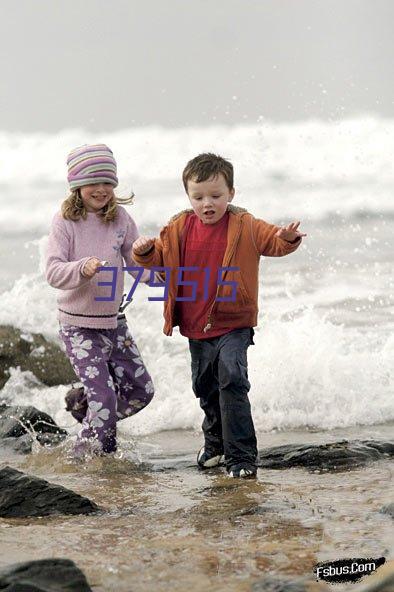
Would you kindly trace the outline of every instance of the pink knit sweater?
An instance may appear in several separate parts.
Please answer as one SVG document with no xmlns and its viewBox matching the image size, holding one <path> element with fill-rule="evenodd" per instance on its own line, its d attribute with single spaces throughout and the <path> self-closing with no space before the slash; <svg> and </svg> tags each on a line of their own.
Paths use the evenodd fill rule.
<svg viewBox="0 0 394 592">
<path fill-rule="evenodd" d="M 104 223 L 96 213 L 88 213 L 86 220 L 73 221 L 64 219 L 59 211 L 53 218 L 47 249 L 46 266 L 46 278 L 50 285 L 61 290 L 58 296 L 58 318 L 60 322 L 82 327 L 97 328 L 115 328 L 117 324 L 117 314 L 124 287 L 124 273 L 121 266 L 137 266 L 131 256 L 132 245 L 139 235 L 136 224 L 127 212 L 122 206 L 118 206 L 118 216 L 113 222 Z M 114 276 L 111 270 L 102 270 L 90 279 L 83 276 L 81 272 L 84 265 L 92 257 L 108 261 L 107 267 L 118 267 L 115 295 L 112 301 L 97 301 L 94 297 L 111 297 L 112 285 L 98 286 L 102 282 L 113 282 Z M 149 281 L 149 272 L 145 271 L 140 281 Z M 128 272 L 135 277 L 136 273 Z"/>
</svg>

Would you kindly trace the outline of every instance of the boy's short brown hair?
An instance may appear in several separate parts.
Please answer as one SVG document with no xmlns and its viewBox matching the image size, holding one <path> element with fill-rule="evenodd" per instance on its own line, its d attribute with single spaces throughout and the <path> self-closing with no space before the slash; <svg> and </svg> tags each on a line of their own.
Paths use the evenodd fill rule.
<svg viewBox="0 0 394 592">
<path fill-rule="evenodd" d="M 193 180 L 198 183 L 205 181 L 220 174 L 222 174 L 230 191 L 233 189 L 234 179 L 234 175 L 233 166 L 230 161 L 218 155 L 211 153 L 202 153 L 188 162 L 183 172 L 182 179 L 187 194 L 188 190 L 188 181 Z"/>
</svg>

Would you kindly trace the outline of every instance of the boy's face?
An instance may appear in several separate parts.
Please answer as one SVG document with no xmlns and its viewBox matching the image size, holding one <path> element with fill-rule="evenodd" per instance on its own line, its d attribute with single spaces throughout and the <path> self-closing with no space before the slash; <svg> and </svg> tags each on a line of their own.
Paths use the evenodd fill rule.
<svg viewBox="0 0 394 592">
<path fill-rule="evenodd" d="M 224 177 L 222 173 L 205 181 L 198 183 L 193 180 L 189 180 L 187 184 L 187 191 L 190 203 L 195 213 L 204 224 L 214 224 L 220 220 L 226 212 L 228 203 L 232 201 L 235 192 L 234 188 L 230 190 L 227 185 Z"/>
</svg>

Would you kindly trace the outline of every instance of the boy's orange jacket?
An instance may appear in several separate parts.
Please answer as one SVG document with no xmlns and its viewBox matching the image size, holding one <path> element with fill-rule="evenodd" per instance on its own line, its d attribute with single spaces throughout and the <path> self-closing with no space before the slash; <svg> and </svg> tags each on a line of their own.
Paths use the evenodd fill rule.
<svg viewBox="0 0 394 592">
<path fill-rule="evenodd" d="M 253 327 L 257 325 L 258 305 L 258 276 L 260 256 L 284 256 L 296 250 L 301 242 L 301 238 L 293 244 L 275 236 L 280 227 L 255 218 L 244 209 L 229 204 L 228 208 L 229 216 L 227 246 L 222 265 L 224 267 L 238 267 L 239 271 L 223 272 L 223 280 L 237 282 L 236 300 L 232 302 L 212 302 L 208 313 L 204 330 L 209 338 L 210 328 L 236 328 Z M 160 237 L 155 239 L 155 246 L 145 255 L 138 255 L 133 250 L 133 259 L 144 268 L 159 267 L 165 266 L 171 268 L 168 297 L 164 304 L 164 333 L 171 336 L 173 327 L 179 324 L 174 314 L 177 294 L 177 281 L 178 269 L 181 265 L 180 256 L 183 229 L 187 218 L 194 211 L 190 209 L 181 212 L 173 217 L 160 233 Z M 231 297 L 232 286 L 218 286 L 216 297 Z"/>
</svg>

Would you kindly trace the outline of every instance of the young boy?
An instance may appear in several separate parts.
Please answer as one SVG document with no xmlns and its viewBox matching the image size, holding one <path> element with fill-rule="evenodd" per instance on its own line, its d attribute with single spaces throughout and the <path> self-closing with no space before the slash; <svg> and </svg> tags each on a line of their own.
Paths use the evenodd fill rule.
<svg viewBox="0 0 394 592">
<path fill-rule="evenodd" d="M 305 235 L 298 231 L 299 221 L 280 228 L 255 218 L 244 209 L 230 204 L 234 196 L 233 167 L 229 160 L 208 152 L 190 160 L 183 171 L 183 183 L 192 208 L 176 214 L 161 231 L 159 238 L 153 239 L 142 236 L 133 244 L 133 258 L 144 268 L 164 266 L 170 268 L 168 297 L 164 305 L 164 333 L 171 336 L 173 327 L 179 325 L 180 333 L 189 338 L 193 389 L 205 414 L 202 426 L 205 442 L 197 457 L 198 466 L 208 468 L 224 463 L 230 477 L 256 478 L 257 444 L 248 395 L 250 387 L 247 371 L 247 347 L 253 343 L 253 327 L 257 325 L 259 256 L 284 256 L 296 250 Z"/>
</svg>

